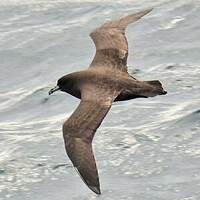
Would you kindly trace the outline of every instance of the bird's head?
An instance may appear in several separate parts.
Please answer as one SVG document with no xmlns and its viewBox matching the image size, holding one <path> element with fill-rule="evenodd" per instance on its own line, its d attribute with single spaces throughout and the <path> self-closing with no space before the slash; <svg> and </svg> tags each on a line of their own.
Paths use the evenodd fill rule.
<svg viewBox="0 0 200 200">
<path fill-rule="evenodd" d="M 57 82 L 57 84 L 54 88 L 50 89 L 49 94 L 50 95 L 55 92 L 59 90 L 61 91 L 65 91 L 66 87 L 67 89 L 68 82 L 68 78 L 64 76 L 65 77 L 61 77 Z"/>
</svg>

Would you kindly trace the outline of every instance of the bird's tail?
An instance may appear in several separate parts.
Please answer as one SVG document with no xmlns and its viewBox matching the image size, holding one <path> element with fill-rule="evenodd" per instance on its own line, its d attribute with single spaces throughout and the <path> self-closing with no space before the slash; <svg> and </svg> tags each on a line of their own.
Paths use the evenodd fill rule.
<svg viewBox="0 0 200 200">
<path fill-rule="evenodd" d="M 161 82 L 158 80 L 153 80 L 151 81 L 143 81 L 146 83 L 154 87 L 157 91 L 159 95 L 164 95 L 168 93 L 163 89 Z"/>
</svg>

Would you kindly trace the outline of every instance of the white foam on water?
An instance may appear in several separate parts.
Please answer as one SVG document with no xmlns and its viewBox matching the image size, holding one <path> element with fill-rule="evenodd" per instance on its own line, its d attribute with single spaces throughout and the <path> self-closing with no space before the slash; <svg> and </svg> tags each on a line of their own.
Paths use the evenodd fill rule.
<svg viewBox="0 0 200 200">
<path fill-rule="evenodd" d="M 168 22 L 161 24 L 162 28 L 161 29 L 165 30 L 175 28 L 177 26 L 178 26 L 179 23 L 185 20 L 186 19 L 180 16 L 178 16 L 176 17 L 172 20 L 169 22 Z"/>
<path fill-rule="evenodd" d="M 111 19 L 146 8 L 154 7 L 153 11 L 137 23 L 131 25 L 128 31 L 128 43 L 133 46 L 133 53 L 128 58 L 132 59 L 130 64 L 141 69 L 137 75 L 143 80 L 159 79 L 168 92 L 166 96 L 115 103 L 96 134 L 93 145 L 98 166 L 102 189 L 102 195 L 97 198 L 104 200 L 137 199 L 162 199 L 164 195 L 166 200 L 177 199 L 200 199 L 199 192 L 199 138 L 198 115 L 192 112 L 199 109 L 199 81 L 198 76 L 200 71 L 199 64 L 199 21 L 197 21 L 199 1 L 185 0 L 162 0 L 158 1 L 140 0 L 111 0 L 86 0 L 0 0 L 0 7 L 0 23 L 1 29 L 0 34 L 1 42 L 0 58 L 1 76 L 4 76 L 5 86 L 0 93 L 0 144 L 1 148 L 0 157 L 0 188 L 1 192 L 0 199 L 20 200 L 29 199 L 86 199 L 97 199 L 84 185 L 79 178 L 71 174 L 73 169 L 53 170 L 52 165 L 59 163 L 71 163 L 65 153 L 62 135 L 62 123 L 74 111 L 69 108 L 67 113 L 65 106 L 74 107 L 77 102 L 67 96 L 65 105 L 63 100 L 65 96 L 60 94 L 45 98 L 51 83 L 71 70 L 84 69 L 83 60 L 89 60 L 93 47 L 88 35 L 92 29 L 104 22 L 104 19 Z M 16 85 L 15 90 L 11 92 L 10 81 L 6 82 L 9 77 L 21 81 L 24 77 L 27 82 L 22 86 L 21 82 L 13 81 Z M 28 78 L 33 71 L 34 86 L 31 87 Z M 12 77 L 7 75 L 11 73 L 6 69 L 13 70 Z M 70 62 L 73 62 L 73 68 L 68 68 Z M 141 56 L 135 56 L 135 51 Z M 166 67 L 172 65 L 171 69 Z M 74 186 L 68 188 L 69 184 Z"/>
</svg>

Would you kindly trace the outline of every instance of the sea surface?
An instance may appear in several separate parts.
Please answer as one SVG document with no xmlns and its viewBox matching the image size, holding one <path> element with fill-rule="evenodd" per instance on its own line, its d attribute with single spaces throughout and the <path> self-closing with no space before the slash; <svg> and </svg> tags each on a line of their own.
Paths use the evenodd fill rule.
<svg viewBox="0 0 200 200">
<path fill-rule="evenodd" d="M 200 19 L 200 0 L 90 0 L 86 1 L 74 0 L 0 0 L 0 7 L 0 200 L 200 200 Z M 152 12 L 136 23 L 129 26 L 127 30 L 127 36 L 129 43 L 129 55 L 128 62 L 130 74 L 141 80 L 149 80 L 160 79 L 168 95 L 115 103 L 95 135 L 93 146 L 99 171 L 102 195 L 98 197 L 88 189 L 74 170 L 70 161 L 66 155 L 62 135 L 62 125 L 78 105 L 79 100 L 67 94 L 58 91 L 49 97 L 48 92 L 56 83 L 57 79 L 65 74 L 79 70 L 86 69 L 94 56 L 95 48 L 89 34 L 93 29 L 108 20 L 151 7 L 155 8 Z"/>
</svg>

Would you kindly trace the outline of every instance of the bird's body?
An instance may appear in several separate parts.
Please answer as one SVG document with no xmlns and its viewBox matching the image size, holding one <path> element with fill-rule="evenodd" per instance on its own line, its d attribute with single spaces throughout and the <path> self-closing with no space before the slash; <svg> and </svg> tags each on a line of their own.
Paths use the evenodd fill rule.
<svg viewBox="0 0 200 200">
<path fill-rule="evenodd" d="M 65 75 L 58 80 L 56 88 L 50 90 L 49 95 L 58 89 L 82 100 L 81 101 L 78 107 L 70 117 L 63 125 L 63 135 L 67 154 L 83 180 L 89 188 L 97 194 L 101 193 L 98 173 L 95 160 L 92 149 L 92 142 L 94 135 L 110 108 L 114 101 L 122 101 L 137 98 L 146 98 L 166 94 L 162 87 L 161 83 L 157 80 L 149 81 L 140 81 L 129 75 L 127 68 L 128 46 L 127 40 L 125 36 L 125 30 L 128 24 L 136 21 L 151 11 L 151 9 L 129 15 L 118 20 L 106 23 L 94 30 L 90 35 L 94 42 L 96 47 L 96 53 L 93 60 L 88 69 Z"/>
<path fill-rule="evenodd" d="M 89 69 L 76 72 L 68 74 L 68 75 L 62 77 L 60 80 L 61 81 L 67 82 L 66 87 L 65 85 L 64 91 L 68 93 L 77 98 L 81 99 L 81 89 L 85 90 L 88 86 L 88 90 L 90 90 L 90 86 L 98 88 L 99 86 L 102 88 L 110 88 L 112 87 L 120 92 L 119 94 L 114 101 L 119 101 L 128 100 L 132 95 L 131 99 L 141 97 L 152 97 L 161 94 L 163 94 L 163 90 L 160 86 L 162 85 L 156 79 L 155 83 L 154 81 L 140 81 L 134 78 L 128 74 L 123 72 L 121 73 L 117 73 L 117 74 L 112 71 L 108 70 L 97 69 L 93 68 L 95 69 Z M 154 87 L 157 85 L 158 83 L 158 87 Z"/>
</svg>

